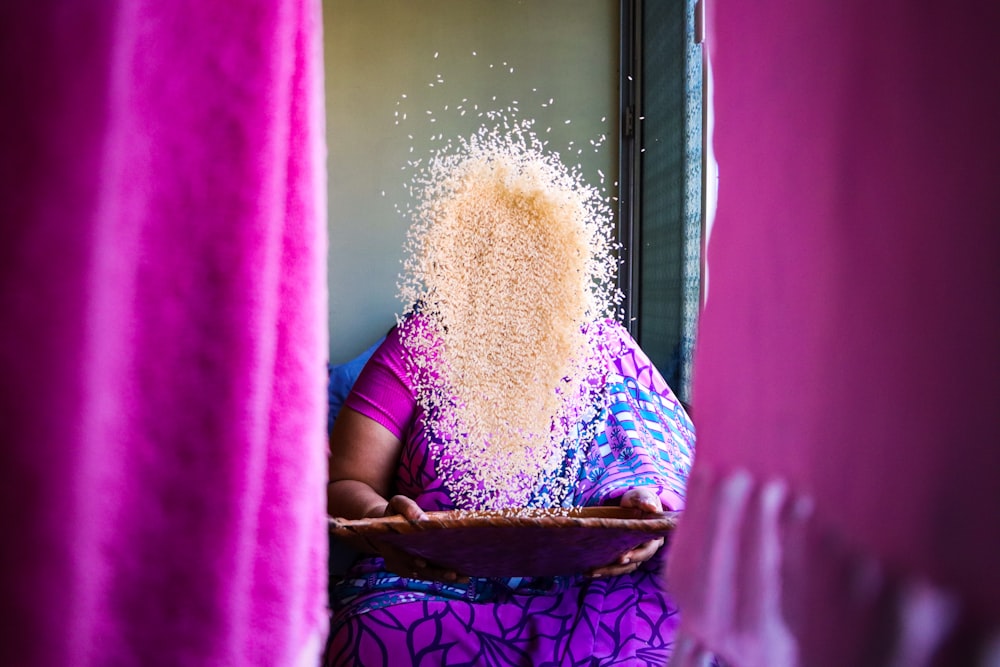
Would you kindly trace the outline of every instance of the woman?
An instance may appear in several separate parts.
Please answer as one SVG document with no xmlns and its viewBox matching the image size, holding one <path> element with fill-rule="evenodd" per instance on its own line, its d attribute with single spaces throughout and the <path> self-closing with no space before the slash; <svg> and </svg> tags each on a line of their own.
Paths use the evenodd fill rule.
<svg viewBox="0 0 1000 667">
<path fill-rule="evenodd" d="M 618 504 L 651 513 L 681 509 L 695 439 L 688 415 L 647 357 L 619 324 L 594 314 L 612 304 L 607 268 L 614 262 L 606 234 L 607 219 L 595 214 L 594 195 L 533 143 L 490 135 L 464 145 L 459 160 L 451 155 L 432 168 L 408 267 L 413 289 L 403 295 L 420 305 L 394 328 L 366 365 L 338 417 L 331 436 L 329 511 L 334 517 L 357 518 L 400 515 L 417 522 L 430 510 Z M 662 538 L 633 548 L 605 566 L 567 577 L 471 578 L 384 546 L 379 554 L 364 554 L 335 586 L 328 665 L 481 665 L 666 664 L 678 618 L 676 608 L 662 589 L 658 574 Z M 524 252 L 525 243 L 546 253 Z"/>
</svg>

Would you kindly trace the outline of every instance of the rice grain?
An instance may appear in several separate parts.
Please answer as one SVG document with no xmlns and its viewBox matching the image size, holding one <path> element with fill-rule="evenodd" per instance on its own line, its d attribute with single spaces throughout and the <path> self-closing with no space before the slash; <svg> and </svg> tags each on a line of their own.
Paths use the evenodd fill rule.
<svg viewBox="0 0 1000 667">
<path fill-rule="evenodd" d="M 434 458 L 459 507 L 493 509 L 527 506 L 566 506 L 580 461 L 564 462 L 574 443 L 594 437 L 588 426 L 593 420 L 603 383 L 594 381 L 602 372 L 598 352 L 586 330 L 594 321 L 613 315 L 621 298 L 614 286 L 615 268 L 611 210 L 598 190 L 584 183 L 578 166 L 571 170 L 530 131 L 531 122 L 505 123 L 508 131 L 484 128 L 470 138 L 459 140 L 458 150 L 440 150 L 412 180 L 417 199 L 399 289 L 406 308 L 399 328 L 428 428 L 435 434 Z"/>
</svg>

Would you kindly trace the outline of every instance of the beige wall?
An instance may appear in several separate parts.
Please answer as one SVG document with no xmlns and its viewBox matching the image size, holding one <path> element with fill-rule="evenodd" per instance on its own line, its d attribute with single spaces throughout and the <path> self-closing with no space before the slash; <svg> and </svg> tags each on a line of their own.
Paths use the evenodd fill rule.
<svg viewBox="0 0 1000 667">
<path fill-rule="evenodd" d="M 446 139 L 472 134 L 484 121 L 472 107 L 504 109 L 517 100 L 520 118 L 536 118 L 536 129 L 569 164 L 580 164 L 589 182 L 599 187 L 602 171 L 609 196 L 613 196 L 617 161 L 617 124 L 618 2 L 611 0 L 324 0 L 326 95 L 330 185 L 330 362 L 343 363 L 363 350 L 387 330 L 402 307 L 396 296 L 396 284 L 408 222 L 399 211 L 406 208 L 407 161 L 427 154 Z"/>
</svg>

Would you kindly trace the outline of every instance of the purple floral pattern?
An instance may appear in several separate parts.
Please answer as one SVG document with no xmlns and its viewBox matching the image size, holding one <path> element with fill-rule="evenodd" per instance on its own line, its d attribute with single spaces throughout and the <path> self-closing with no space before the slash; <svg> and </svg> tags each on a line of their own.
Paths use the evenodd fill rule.
<svg viewBox="0 0 1000 667">
<path fill-rule="evenodd" d="M 498 666 L 547 665 L 665 665 L 670 657 L 672 640 L 680 619 L 676 607 L 660 589 L 658 575 L 653 565 L 629 575 L 600 579 L 578 579 L 570 590 L 557 595 L 511 594 L 488 604 L 459 600 L 422 599 L 373 610 L 365 614 L 352 616 L 339 626 L 329 646 L 328 665 L 457 665 Z"/>
</svg>

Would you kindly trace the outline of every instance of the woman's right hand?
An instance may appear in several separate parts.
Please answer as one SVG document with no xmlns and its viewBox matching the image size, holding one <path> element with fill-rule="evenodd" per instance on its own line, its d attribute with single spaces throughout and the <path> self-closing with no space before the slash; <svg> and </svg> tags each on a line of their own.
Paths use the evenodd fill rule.
<svg viewBox="0 0 1000 667">
<path fill-rule="evenodd" d="M 379 551 L 384 560 L 386 569 L 400 576 L 413 579 L 440 581 L 451 583 L 468 581 L 468 577 L 463 577 L 453 570 L 439 567 L 393 546 L 382 543 L 379 547 Z M 411 522 L 426 520 L 427 516 L 423 509 L 411 498 L 401 495 L 395 495 L 389 499 L 384 509 L 383 516 L 399 515 Z"/>
<path fill-rule="evenodd" d="M 403 495 L 395 495 L 388 500 L 382 516 L 390 516 L 399 515 L 411 522 L 428 519 L 423 509 L 412 499 Z"/>
</svg>

